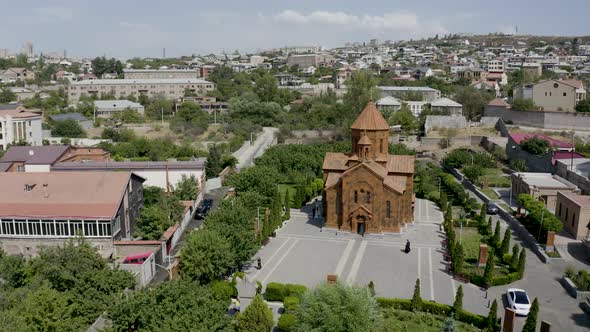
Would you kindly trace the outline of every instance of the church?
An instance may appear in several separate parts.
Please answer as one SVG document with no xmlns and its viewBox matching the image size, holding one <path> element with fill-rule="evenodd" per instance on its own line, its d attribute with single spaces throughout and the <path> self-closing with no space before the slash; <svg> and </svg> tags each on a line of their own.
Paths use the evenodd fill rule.
<svg viewBox="0 0 590 332">
<path fill-rule="evenodd" d="M 389 139 L 389 125 L 372 101 L 365 108 L 351 126 L 352 142 L 352 154 L 327 153 L 323 163 L 324 195 L 323 199 L 324 227 L 362 234 L 400 233 L 405 224 L 413 223 L 413 210 L 414 196 L 413 192 L 414 156 L 388 154 Z"/>
</svg>

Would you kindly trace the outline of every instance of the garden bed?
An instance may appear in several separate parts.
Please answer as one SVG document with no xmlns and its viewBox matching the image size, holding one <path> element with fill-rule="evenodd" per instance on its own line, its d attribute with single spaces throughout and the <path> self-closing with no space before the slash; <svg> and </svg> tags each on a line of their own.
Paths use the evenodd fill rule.
<svg viewBox="0 0 590 332">
<path fill-rule="evenodd" d="M 458 237 L 460 233 L 461 234 L 460 241 L 462 245 L 464 250 L 465 258 L 466 262 L 477 261 L 479 257 L 479 247 L 482 243 L 483 237 L 478 231 L 477 227 L 463 227 L 462 234 L 459 227 L 455 227 L 455 230 Z"/>
<path fill-rule="evenodd" d="M 443 328 L 446 317 L 422 312 L 414 312 L 402 310 L 390 309 L 383 310 L 384 322 L 382 331 L 386 331 L 429 332 L 438 332 Z M 482 330 L 469 324 L 456 321 L 455 322 L 456 331 L 473 332 L 483 331 Z"/>
</svg>

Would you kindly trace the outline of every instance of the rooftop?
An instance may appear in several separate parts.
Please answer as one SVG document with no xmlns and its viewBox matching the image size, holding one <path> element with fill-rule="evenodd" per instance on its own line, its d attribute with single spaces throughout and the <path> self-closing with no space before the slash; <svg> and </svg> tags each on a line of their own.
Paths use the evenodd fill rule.
<svg viewBox="0 0 590 332">
<path fill-rule="evenodd" d="M 156 169 L 163 170 L 167 169 L 196 170 L 201 170 L 205 168 L 206 158 L 196 158 L 195 160 L 187 161 L 128 161 L 118 162 L 114 161 L 100 162 L 92 161 L 80 163 L 81 162 L 64 162 L 58 163 L 52 166 L 52 171 L 81 170 L 89 171 L 92 170 L 127 170 L 131 171 L 135 170 Z"/>
<path fill-rule="evenodd" d="M 384 91 L 388 91 L 407 92 L 411 91 L 428 92 L 439 92 L 439 90 L 434 89 L 430 87 L 425 87 L 417 86 L 419 87 L 405 86 L 379 86 L 378 88 Z"/>
<path fill-rule="evenodd" d="M 100 85 L 114 85 L 137 84 L 143 84 L 147 85 L 154 84 L 213 84 L 213 83 L 200 79 L 96 79 L 92 80 L 85 80 L 71 83 L 71 86 L 77 86 Z"/>
<path fill-rule="evenodd" d="M 100 108 L 98 109 L 105 108 L 123 108 L 123 109 L 128 107 L 132 108 L 136 108 L 143 107 L 140 103 L 133 102 L 128 100 L 95 100 L 94 103 L 95 107 Z"/>
<path fill-rule="evenodd" d="M 442 97 L 444 98 L 439 98 L 431 102 L 431 106 L 440 107 L 460 107 L 464 106 L 450 99 L 446 98 Z"/>
<path fill-rule="evenodd" d="M 576 193 L 565 191 L 561 192 L 560 190 L 559 194 L 560 193 L 566 197 L 570 200 L 583 207 L 590 207 L 590 196 L 588 195 L 583 195 Z"/>
<path fill-rule="evenodd" d="M 125 172 L 59 172 L 39 173 L 9 172 L 0 174 L 0 182 L 4 188 L 0 192 L 0 217 L 4 218 L 95 219 L 109 220 L 114 218 L 118 210 L 121 199 L 127 187 L 131 173 Z"/>
<path fill-rule="evenodd" d="M 554 139 L 546 135 L 533 133 L 511 133 L 510 136 L 515 142 L 517 144 L 519 144 L 523 141 L 535 137 L 545 140 L 553 147 L 562 148 L 571 148 L 574 146 L 570 143 Z"/>
<path fill-rule="evenodd" d="M 10 146 L 4 155 L 0 160 L 0 162 L 12 163 L 15 162 L 23 162 L 26 164 L 35 164 L 50 165 L 56 162 L 70 147 L 65 145 L 58 146 Z"/>
<path fill-rule="evenodd" d="M 515 173 L 515 174 L 520 177 L 530 186 L 534 186 L 540 188 L 563 189 L 573 189 L 577 188 L 575 185 L 560 177 L 549 173 L 539 173 L 525 172 Z"/>
<path fill-rule="evenodd" d="M 387 96 L 380 99 L 376 102 L 376 105 L 381 106 L 401 106 L 401 102 L 397 99 L 395 97 L 389 96 Z"/>
<path fill-rule="evenodd" d="M 41 115 L 37 113 L 32 112 L 18 106 L 12 105 L 12 108 L 1 108 L 0 111 L 0 117 L 11 116 L 9 117 L 16 118 L 26 118 L 41 117 Z"/>
<path fill-rule="evenodd" d="M 370 130 L 389 130 L 389 125 L 381 113 L 377 109 L 374 103 L 370 101 L 351 126 L 351 129 Z"/>
</svg>

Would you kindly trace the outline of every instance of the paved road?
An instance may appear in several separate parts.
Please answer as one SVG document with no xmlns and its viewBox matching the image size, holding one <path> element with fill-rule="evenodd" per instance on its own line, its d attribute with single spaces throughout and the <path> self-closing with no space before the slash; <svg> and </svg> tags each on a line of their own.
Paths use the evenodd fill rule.
<svg viewBox="0 0 590 332">
<path fill-rule="evenodd" d="M 262 155 L 267 148 L 275 144 L 276 144 L 275 134 L 278 132 L 278 128 L 268 127 L 264 127 L 262 133 L 258 134 L 258 136 L 251 145 L 250 141 L 246 141 L 240 149 L 233 153 L 233 156 L 238 159 L 238 163 L 236 167 L 239 170 L 251 166 L 254 161 L 254 159 Z"/>
<path fill-rule="evenodd" d="M 491 287 L 488 294 L 491 300 L 497 299 L 499 304 L 507 305 L 503 295 L 509 287 L 525 289 L 531 298 L 537 297 L 540 304 L 539 324 L 542 319 L 552 324 L 552 331 L 588 331 L 590 327 L 590 317 L 579 307 L 578 302 L 567 293 L 559 281 L 563 275 L 567 265 L 574 265 L 578 268 L 589 269 L 589 266 L 577 261 L 568 262 L 565 260 L 552 262 L 551 264 L 544 264 L 530 248 L 526 248 L 526 267 L 523 279 L 509 285 Z M 513 229 L 510 248 L 516 243 L 523 247 L 524 243 Z M 503 235 L 509 224 L 497 216 L 492 216 L 494 225 L 499 219 Z M 524 325 L 525 317 L 518 317 L 515 325 L 516 331 L 520 331 Z M 468 190 L 469 195 L 475 198 L 479 203 L 483 203 L 474 193 Z"/>
</svg>

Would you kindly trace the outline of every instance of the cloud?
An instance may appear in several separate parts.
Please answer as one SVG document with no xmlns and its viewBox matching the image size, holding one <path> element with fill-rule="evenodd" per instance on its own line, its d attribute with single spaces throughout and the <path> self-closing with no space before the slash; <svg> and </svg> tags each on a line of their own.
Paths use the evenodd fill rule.
<svg viewBox="0 0 590 332">
<path fill-rule="evenodd" d="M 38 8 L 33 8 L 33 12 L 42 19 L 48 20 L 69 21 L 73 19 L 74 15 L 73 10 L 69 8 L 61 7 L 36 7 Z"/>
<path fill-rule="evenodd" d="M 428 21 L 424 22 L 415 14 L 410 12 L 397 12 L 385 13 L 381 15 L 354 15 L 339 11 L 314 11 L 308 14 L 304 14 L 294 10 L 285 10 L 276 14 L 274 17 L 275 22 L 294 24 L 312 24 L 342 26 L 351 27 L 356 29 L 373 30 L 405 31 L 415 33 L 443 33 L 447 31 L 440 23 Z"/>
</svg>

